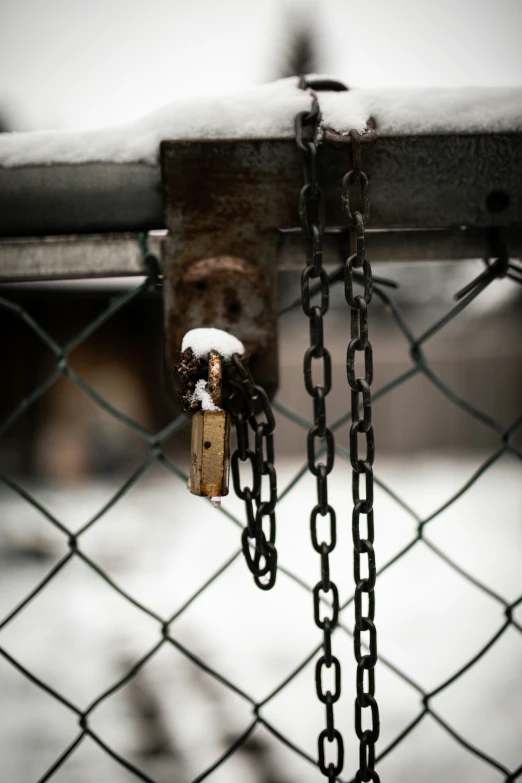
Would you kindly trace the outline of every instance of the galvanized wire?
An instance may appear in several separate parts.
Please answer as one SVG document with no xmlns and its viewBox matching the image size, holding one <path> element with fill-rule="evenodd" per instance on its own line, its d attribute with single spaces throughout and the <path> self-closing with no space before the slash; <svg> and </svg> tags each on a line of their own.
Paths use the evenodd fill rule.
<svg viewBox="0 0 522 783">
<path fill-rule="evenodd" d="M 47 377 L 0 422 L 1 435 L 34 405 L 60 377 L 64 376 L 105 411 L 142 439 L 148 448 L 148 455 L 115 494 L 75 533 L 23 486 L 8 475 L 0 476 L 0 480 L 41 515 L 64 537 L 68 550 L 30 592 L 0 622 L 0 641 L 2 632 L 53 580 L 72 559 L 78 559 L 138 611 L 157 622 L 157 640 L 126 672 L 86 706 L 75 704 L 68 696 L 38 677 L 0 643 L 0 655 L 29 681 L 67 708 L 80 728 L 77 734 L 37 782 L 49 781 L 86 739 L 90 740 L 139 780 L 157 783 L 150 776 L 110 746 L 91 725 L 91 717 L 101 705 L 134 678 L 163 647 L 171 646 L 226 688 L 250 705 L 252 718 L 232 744 L 206 769 L 196 776 L 192 783 L 203 781 L 245 745 L 257 727 L 262 726 L 276 739 L 312 765 L 317 765 L 317 758 L 272 724 L 263 710 L 319 653 L 322 642 L 304 655 L 302 661 L 259 701 L 179 641 L 175 635 L 175 624 L 179 617 L 229 569 L 241 553 L 240 545 L 227 559 L 184 603 L 165 617 L 136 598 L 114 580 L 98 562 L 81 550 L 82 538 L 156 463 L 184 483 L 188 477 L 164 452 L 163 445 L 188 425 L 188 417 L 182 414 L 159 432 L 151 432 L 126 415 L 92 388 L 68 364 L 70 352 L 87 339 L 119 310 L 159 283 L 157 260 L 147 251 L 146 242 L 142 239 L 143 253 L 152 270 L 147 280 L 114 300 L 96 319 L 65 345 L 59 345 L 24 308 L 4 297 L 0 298 L 0 306 L 22 321 L 54 356 L 54 365 Z M 418 337 L 413 334 L 400 311 L 375 278 L 374 294 L 386 307 L 402 333 L 409 349 L 411 367 L 373 393 L 374 402 L 419 374 L 423 375 L 452 403 L 497 434 L 498 446 L 461 488 L 425 518 L 420 517 L 399 494 L 375 475 L 375 483 L 410 516 L 416 526 L 415 535 L 400 551 L 378 569 L 377 576 L 399 563 L 406 553 L 417 547 L 426 547 L 470 584 L 495 601 L 499 608 L 499 624 L 494 634 L 465 664 L 429 692 L 384 654 L 379 654 L 380 664 L 391 671 L 419 695 L 420 706 L 407 725 L 376 757 L 376 762 L 387 756 L 429 715 L 459 744 L 498 773 L 498 779 L 512 783 L 522 777 L 522 765 L 513 769 L 472 744 L 431 706 L 433 697 L 448 688 L 490 651 L 510 627 L 522 633 L 522 625 L 512 616 L 522 597 L 512 603 L 469 572 L 428 537 L 427 530 L 441 514 L 466 492 L 504 455 L 510 453 L 521 459 L 522 453 L 514 444 L 514 435 L 522 425 L 522 415 L 507 427 L 458 395 L 431 367 L 423 349 L 425 343 L 459 314 L 477 294 L 475 285 L 452 309 Z M 273 406 L 282 415 L 308 430 L 313 424 L 279 400 Z M 279 574 L 291 580 L 311 596 L 314 588 L 286 567 L 283 556 L 278 565 Z M 332 633 L 353 636 L 353 628 L 343 621 L 343 611 L 355 601 L 353 595 L 339 607 L 339 621 Z M 290 493 L 307 473 L 308 463 L 304 460 L 302 468 L 279 494 L 279 501 Z M 245 522 L 222 506 L 220 513 L 241 530 Z M 335 432 L 352 420 L 348 411 L 329 427 Z M 335 453 L 350 464 L 350 452 L 336 442 Z M 342 275 L 329 275 L 330 286 L 340 281 Z M 285 312 L 302 305 L 300 298 Z M 481 293 L 485 286 L 483 277 L 478 284 Z M 337 776 L 336 780 L 346 783 L 348 779 Z M 354 283 L 364 282 L 354 274 Z M 326 598 L 320 598 L 326 607 L 330 605 Z M 495 267 L 505 272 L 506 264 Z"/>
</svg>

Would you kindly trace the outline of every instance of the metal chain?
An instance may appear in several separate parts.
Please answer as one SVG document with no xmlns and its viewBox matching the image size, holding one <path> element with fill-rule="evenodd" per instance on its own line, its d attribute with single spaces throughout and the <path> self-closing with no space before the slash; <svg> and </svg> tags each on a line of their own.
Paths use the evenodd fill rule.
<svg viewBox="0 0 522 783">
<path fill-rule="evenodd" d="M 245 502 L 247 524 L 242 533 L 242 549 L 249 569 L 253 574 L 256 585 L 263 590 L 269 590 L 275 585 L 277 571 L 276 526 L 277 480 L 274 462 L 274 438 L 275 420 L 267 394 L 261 387 L 255 384 L 247 367 L 238 354 L 234 354 L 232 360 L 241 380 L 241 384 L 229 382 L 232 392 L 229 398 L 229 402 L 237 397 L 241 401 L 231 412 L 235 422 L 237 438 L 237 448 L 231 457 L 231 469 L 234 489 L 237 496 Z M 250 463 L 252 474 L 251 486 L 242 485 L 240 473 L 240 463 Z M 262 499 L 263 477 L 268 477 L 269 499 Z M 249 427 L 253 430 L 255 446 L 253 452 L 249 445 Z M 256 415 L 256 408 L 261 408 L 265 421 L 259 421 Z M 269 529 L 267 534 L 263 527 L 264 519 L 268 519 Z M 252 544 L 255 550 L 252 555 Z"/>
<path fill-rule="evenodd" d="M 354 648 L 357 664 L 355 714 L 355 729 L 360 743 L 359 768 L 355 777 L 356 783 L 371 781 L 378 783 L 380 778 L 375 770 L 375 747 L 380 731 L 379 712 L 375 694 L 375 667 L 377 660 L 377 636 L 374 622 L 376 569 L 374 546 L 374 519 L 373 504 L 374 488 L 373 467 L 375 447 L 372 419 L 371 387 L 373 376 L 373 355 L 368 333 L 368 309 L 372 296 L 373 282 L 371 266 L 365 254 L 365 225 L 369 217 L 370 207 L 367 176 L 362 170 L 361 143 L 359 133 L 353 129 L 350 134 L 352 143 L 353 167 L 342 179 L 342 208 L 350 229 L 351 254 L 345 264 L 345 298 L 351 310 L 351 339 L 348 346 L 346 362 L 348 382 L 351 390 L 351 408 L 350 451 L 353 503 L 352 526 L 354 552 L 355 610 Z M 353 295 L 354 269 L 362 269 L 364 280 L 364 295 Z M 356 375 L 356 354 L 363 354 L 364 376 Z M 368 632 L 368 654 L 361 653 L 361 636 Z M 371 727 L 363 729 L 362 713 L 369 708 Z M 359 209 L 352 209 L 353 191 L 357 188 L 360 194 Z M 362 556 L 367 556 L 366 575 L 362 575 Z M 366 442 L 365 455 L 360 455 L 360 438 Z M 361 533 L 361 517 L 366 517 L 366 531 Z M 364 476 L 365 496 L 361 497 L 360 483 Z M 367 595 L 366 614 L 363 610 L 363 594 Z"/>
<path fill-rule="evenodd" d="M 312 111 L 298 113 L 295 123 L 296 143 L 305 155 L 305 183 L 300 192 L 298 208 L 303 233 L 308 243 L 308 263 L 301 276 L 302 308 L 310 323 L 310 346 L 304 355 L 304 379 L 306 390 L 313 399 L 314 423 L 307 436 L 308 469 L 317 479 L 317 503 L 312 510 L 310 520 L 312 545 L 321 558 L 321 579 L 313 588 L 314 620 L 323 633 L 323 652 L 316 663 L 315 677 L 317 696 L 326 708 L 326 728 L 321 731 L 318 738 L 318 766 L 329 781 L 334 781 L 342 770 L 344 762 L 344 745 L 342 736 L 334 724 L 334 705 L 341 696 L 341 667 L 339 659 L 332 654 L 331 635 L 338 622 L 339 610 L 339 595 L 337 586 L 330 578 L 329 556 L 336 545 L 336 517 L 334 509 L 328 504 L 327 477 L 333 468 L 335 452 L 334 436 L 326 423 L 326 397 L 332 386 L 331 356 L 324 344 L 323 317 L 329 308 L 329 278 L 322 264 L 322 241 L 325 225 L 323 192 L 318 183 L 316 170 L 317 138 L 320 115 L 316 94 L 312 92 Z M 329 516 L 330 534 L 329 542 L 319 540 L 317 529 L 318 516 Z M 320 305 L 311 305 L 311 281 L 320 279 Z M 318 360 L 322 366 L 322 382 L 315 385 L 312 379 L 312 360 Z M 323 685 L 322 678 L 325 669 L 329 669 L 334 668 L 334 692 Z M 331 616 L 320 616 L 320 602 L 329 598 L 331 603 Z M 317 462 L 316 448 L 321 441 L 326 451 L 326 462 Z M 326 762 L 326 752 L 329 745 L 335 745 L 335 761 Z"/>
</svg>

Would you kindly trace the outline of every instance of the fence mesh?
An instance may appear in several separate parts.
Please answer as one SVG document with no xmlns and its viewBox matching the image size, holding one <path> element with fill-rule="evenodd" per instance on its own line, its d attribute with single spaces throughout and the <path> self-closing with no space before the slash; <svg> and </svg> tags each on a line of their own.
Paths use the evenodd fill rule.
<svg viewBox="0 0 522 783">
<path fill-rule="evenodd" d="M 311 752 L 298 746 L 291 737 L 280 732 L 264 714 L 264 708 L 314 659 L 321 647 L 320 643 L 274 688 L 258 701 L 175 638 L 175 621 L 238 559 L 240 548 L 216 571 L 170 616 L 162 616 L 121 588 L 105 570 L 82 550 L 82 537 L 94 525 L 99 525 L 105 514 L 141 479 L 152 464 L 159 463 L 178 479 L 186 483 L 187 477 L 164 452 L 163 445 L 188 425 L 188 416 L 180 415 L 158 433 L 150 432 L 102 397 L 73 370 L 69 363 L 70 353 L 87 339 L 117 312 L 159 283 L 155 273 L 134 288 L 112 300 L 104 312 L 65 345 L 59 345 L 21 305 L 2 297 L 0 306 L 24 323 L 54 355 L 54 369 L 0 424 L 1 436 L 63 376 L 94 402 L 141 438 L 149 449 L 143 462 L 105 505 L 75 533 L 13 478 L 3 474 L 1 481 L 37 511 L 64 536 L 69 550 L 33 589 L 0 623 L 0 655 L 25 677 L 67 708 L 80 727 L 76 737 L 39 779 L 39 783 L 50 780 L 85 739 L 89 738 L 138 779 L 155 783 L 151 777 L 115 750 L 93 729 L 90 719 L 95 710 L 127 683 L 166 645 L 171 645 L 192 662 L 251 705 L 252 721 L 218 759 L 194 778 L 192 783 L 206 779 L 245 744 L 258 725 L 263 725 L 274 737 L 311 764 L 318 763 Z M 158 623 L 158 641 L 116 681 L 86 706 L 78 706 L 62 693 L 36 676 L 1 644 L 1 633 L 50 583 L 73 558 L 78 558 L 112 589 L 134 606 L 137 612 L 145 613 Z M 522 273 L 516 264 L 502 258 L 487 266 L 485 273 L 467 289 L 454 307 L 419 336 L 414 335 L 392 297 L 377 284 L 374 293 L 383 302 L 398 326 L 408 347 L 412 366 L 376 391 L 372 399 L 376 401 L 419 374 L 423 375 L 453 404 L 496 434 L 499 444 L 464 485 L 427 517 L 421 518 L 404 499 L 376 476 L 377 485 L 415 521 L 416 533 L 405 546 L 378 570 L 379 575 L 397 564 L 413 547 L 426 547 L 478 590 L 498 603 L 498 629 L 474 656 L 431 691 L 426 690 L 386 656 L 386 651 L 379 653 L 380 665 L 388 668 L 419 695 L 420 708 L 408 724 L 377 756 L 377 762 L 392 752 L 428 714 L 460 745 L 498 773 L 503 780 L 513 782 L 522 776 L 522 766 L 512 769 L 467 740 L 432 705 L 432 699 L 454 683 L 492 649 L 510 627 L 522 633 L 522 626 L 514 616 L 514 610 L 522 601 L 522 594 L 515 602 L 510 602 L 466 570 L 427 538 L 426 531 L 443 512 L 465 493 L 507 452 L 521 459 L 522 452 L 514 442 L 515 433 L 522 424 L 522 415 L 506 426 L 455 393 L 432 368 L 423 349 L 428 340 L 460 314 L 496 277 L 510 277 L 518 281 Z M 273 404 L 278 412 L 307 430 L 311 423 L 279 400 Z M 296 487 L 307 472 L 306 462 L 279 495 L 280 501 Z M 310 594 L 313 587 L 281 564 L 279 570 Z M 244 522 L 223 506 L 219 511 L 242 529 Z M 334 432 L 350 422 L 350 416 L 347 412 L 330 427 Z M 342 618 L 335 632 L 352 635 L 352 628 Z M 349 462 L 349 453 L 342 445 L 336 445 L 337 456 Z M 336 270 L 330 277 L 333 286 L 341 279 Z M 297 299 L 280 317 L 301 304 Z M 353 601 L 353 595 L 342 606 L 343 612 Z M 142 239 L 143 255 L 151 258 Z M 338 781 L 348 781 L 350 777 L 338 777 Z"/>
</svg>

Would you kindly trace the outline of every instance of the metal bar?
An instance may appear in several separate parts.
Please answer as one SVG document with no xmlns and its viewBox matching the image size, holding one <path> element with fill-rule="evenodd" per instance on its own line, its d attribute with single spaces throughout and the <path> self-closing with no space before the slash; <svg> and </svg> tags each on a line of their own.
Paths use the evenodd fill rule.
<svg viewBox="0 0 522 783">
<path fill-rule="evenodd" d="M 379 137 L 375 146 L 365 152 L 365 167 L 372 185 L 371 228 L 416 228 L 481 227 L 489 225 L 522 226 L 522 133 L 491 134 Z M 35 236 L 77 233 L 140 231 L 164 228 L 160 166 L 92 162 L 75 165 L 30 166 L 17 168 L 0 168 L 0 236 Z M 223 183 L 247 190 L 252 179 L 267 193 L 278 190 L 277 207 L 271 206 L 271 217 L 279 228 L 297 227 L 295 193 L 300 184 L 302 160 L 294 141 L 277 139 L 265 141 L 225 141 L 171 142 L 170 158 L 177 161 L 180 178 L 179 194 L 187 193 L 191 180 L 193 193 L 199 178 L 206 177 L 204 192 L 200 191 L 201 207 L 212 218 L 216 195 Z M 341 178 L 347 167 L 347 153 L 326 144 L 320 148 L 318 165 L 326 196 L 326 206 L 330 225 L 342 224 L 338 196 Z M 209 166 L 220 176 L 214 181 L 208 180 Z"/>
<path fill-rule="evenodd" d="M 89 236 L 78 235 L 10 240 L 0 240 L 0 282 L 19 282 L 136 276 L 147 274 L 137 236 L 132 234 Z M 483 257 L 486 249 L 486 231 L 481 229 L 452 230 L 368 231 L 367 236 L 368 253 L 373 263 L 388 262 L 469 260 Z M 278 268 L 284 270 L 302 268 L 304 245 L 300 232 L 280 232 Z M 328 267 L 340 264 L 344 251 L 345 239 L 344 234 L 336 231 L 325 234 L 323 244 L 324 262 Z M 522 258 L 522 230 L 510 228 L 502 232 L 511 258 Z M 149 250 L 160 258 L 165 236 L 149 235 L 148 242 Z"/>
<path fill-rule="evenodd" d="M 485 257 L 488 245 L 487 228 L 463 228 L 461 229 L 435 229 L 369 230 L 365 232 L 368 256 L 373 263 L 395 262 L 400 263 L 426 261 L 463 261 Z M 278 264 L 280 269 L 288 269 L 303 268 L 303 239 L 300 232 L 281 232 L 281 244 Z M 346 257 L 349 250 L 346 232 L 326 233 L 323 238 L 323 252 L 326 265 L 337 264 Z M 522 228 L 503 228 L 501 234 L 511 258 L 518 259 L 522 258 Z"/>
<path fill-rule="evenodd" d="M 35 236 L 82 233 L 144 231 L 164 228 L 160 167 L 142 164 L 86 163 L 74 165 L 29 166 L 18 168 L 0 168 L 0 236 Z"/>
<path fill-rule="evenodd" d="M 12 240 L 0 240 L 0 280 L 12 282 L 114 277 L 120 277 L 147 274 L 138 240 L 136 235 L 119 235 L 73 236 L 33 238 Z M 151 238 L 149 249 L 154 253 L 153 246 L 158 250 L 159 242 Z"/>
</svg>

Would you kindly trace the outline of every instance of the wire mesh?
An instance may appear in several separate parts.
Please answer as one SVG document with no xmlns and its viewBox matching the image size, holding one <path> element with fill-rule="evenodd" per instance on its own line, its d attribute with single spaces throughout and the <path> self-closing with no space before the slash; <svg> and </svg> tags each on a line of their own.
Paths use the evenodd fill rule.
<svg viewBox="0 0 522 783">
<path fill-rule="evenodd" d="M 161 615 L 128 593 L 93 559 L 82 550 L 82 536 L 93 526 L 98 524 L 109 511 L 144 475 L 153 464 L 158 463 L 179 480 L 186 482 L 187 477 L 164 452 L 164 444 L 188 425 L 188 418 L 184 413 L 158 432 L 151 432 L 118 409 L 81 378 L 68 363 L 71 352 L 87 339 L 117 312 L 158 284 L 155 262 L 150 277 L 131 290 L 115 298 L 101 314 L 66 344 L 60 346 L 22 306 L 2 297 L 0 306 L 23 322 L 54 355 L 54 367 L 47 377 L 0 422 L 0 436 L 41 398 L 60 377 L 64 376 L 97 405 L 142 439 L 148 448 L 147 456 L 126 482 L 78 531 L 74 532 L 15 480 L 4 474 L 0 480 L 32 507 L 64 536 L 69 550 L 34 588 L 0 621 L 0 641 L 2 632 L 50 583 L 73 558 L 80 559 L 88 568 L 137 610 L 157 622 L 157 642 L 121 676 L 86 706 L 80 706 L 37 676 L 0 643 L 0 655 L 29 681 L 66 707 L 80 726 L 77 735 L 39 779 L 38 783 L 50 780 L 85 739 L 89 739 L 139 780 L 156 783 L 150 776 L 108 744 L 91 725 L 91 715 L 107 700 L 132 679 L 165 646 L 172 646 L 193 663 L 250 705 L 252 718 L 248 726 L 213 763 L 194 778 L 192 783 L 205 780 L 247 742 L 257 726 L 263 726 L 278 740 L 312 765 L 318 764 L 312 754 L 274 726 L 263 710 L 314 659 L 321 647 L 320 643 L 275 687 L 259 701 L 176 639 L 174 633 L 176 620 L 239 558 L 240 547 L 175 611 L 167 616 Z M 448 688 L 488 653 L 510 627 L 522 633 L 522 626 L 514 616 L 514 609 L 522 603 L 522 594 L 516 601 L 510 602 L 466 570 L 427 537 L 427 528 L 447 509 L 466 492 L 507 452 L 521 459 L 522 453 L 514 442 L 515 433 L 522 424 L 522 415 L 506 426 L 455 393 L 432 368 L 423 349 L 426 342 L 455 318 L 496 277 L 519 272 L 517 265 L 504 263 L 489 266 L 487 271 L 453 308 L 416 338 L 390 295 L 378 284 L 374 291 L 391 314 L 409 347 L 411 366 L 374 393 L 375 402 L 419 374 L 424 375 L 450 402 L 494 432 L 498 439 L 498 446 L 464 485 L 428 516 L 422 518 L 391 488 L 376 476 L 377 485 L 415 521 L 416 533 L 405 546 L 378 570 L 378 576 L 395 565 L 414 547 L 426 547 L 465 580 L 495 601 L 499 609 L 498 629 L 473 657 L 432 690 L 426 690 L 384 654 L 380 653 L 380 662 L 419 694 L 421 707 L 409 723 L 377 756 L 377 761 L 384 758 L 405 741 L 415 727 L 429 715 L 460 745 L 494 770 L 505 781 L 514 781 L 522 777 L 522 766 L 512 769 L 470 742 L 431 706 L 433 697 Z M 278 412 L 307 430 L 311 423 L 279 400 L 273 404 Z M 305 463 L 279 495 L 279 502 L 297 486 L 308 470 Z M 302 589 L 311 593 L 312 587 L 281 563 L 278 569 Z M 219 511 L 242 529 L 244 522 L 223 506 Z M 334 432 L 351 421 L 347 412 L 331 426 Z M 350 461 L 349 452 L 338 443 L 335 450 L 341 459 Z M 352 628 L 342 620 L 335 632 L 352 635 Z M 147 251 L 146 242 L 141 239 L 142 249 L 147 261 L 156 262 Z M 337 270 L 329 277 L 333 286 L 342 279 Z M 297 299 L 281 316 L 301 305 Z M 353 595 L 342 606 L 342 612 L 354 601 Z M 337 777 L 346 783 L 350 778 Z"/>
</svg>

